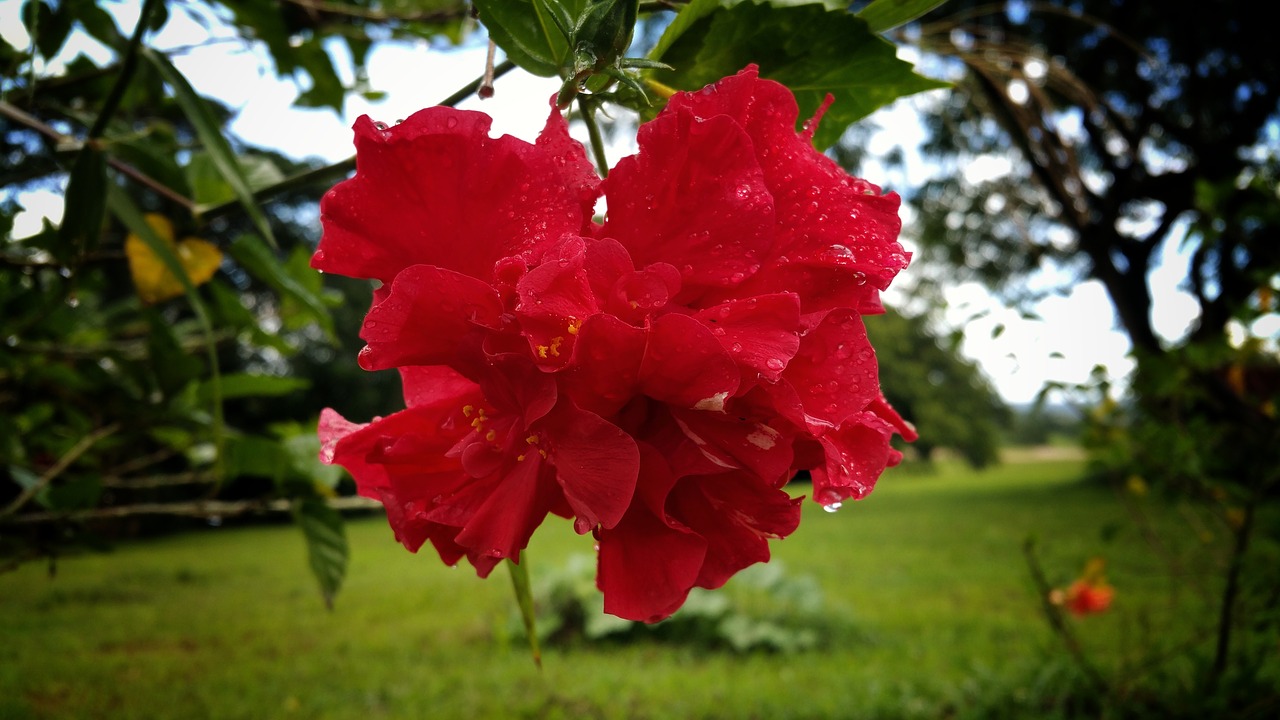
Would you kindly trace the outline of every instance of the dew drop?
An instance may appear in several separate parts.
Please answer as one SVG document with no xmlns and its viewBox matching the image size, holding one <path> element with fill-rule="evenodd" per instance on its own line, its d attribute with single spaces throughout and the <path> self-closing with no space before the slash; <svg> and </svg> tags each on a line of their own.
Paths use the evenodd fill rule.
<svg viewBox="0 0 1280 720">
<path fill-rule="evenodd" d="M 781 360 L 777 358 L 771 358 L 764 363 L 769 370 L 780 371 L 785 367 L 785 363 Z"/>
<path fill-rule="evenodd" d="M 835 502 L 823 505 L 823 510 L 828 513 L 834 513 L 838 511 L 842 506 L 842 502 Z"/>
<path fill-rule="evenodd" d="M 737 353 L 742 352 L 743 348 L 742 344 L 735 341 L 730 348 L 732 352 Z"/>
<path fill-rule="evenodd" d="M 451 130 L 456 128 L 458 124 L 458 121 L 456 117 L 449 117 L 446 122 L 446 127 Z"/>
</svg>

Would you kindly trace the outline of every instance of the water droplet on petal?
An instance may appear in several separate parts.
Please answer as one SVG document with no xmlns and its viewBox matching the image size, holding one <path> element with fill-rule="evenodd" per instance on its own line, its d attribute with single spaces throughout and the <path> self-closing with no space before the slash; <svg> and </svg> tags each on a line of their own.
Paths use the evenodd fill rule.
<svg viewBox="0 0 1280 720">
<path fill-rule="evenodd" d="M 823 510 L 828 513 L 834 513 L 839 510 L 842 506 L 842 502 L 835 502 L 823 505 Z"/>
<path fill-rule="evenodd" d="M 771 358 L 764 363 L 769 370 L 780 371 L 785 367 L 785 363 L 781 359 L 775 358 Z"/>
</svg>

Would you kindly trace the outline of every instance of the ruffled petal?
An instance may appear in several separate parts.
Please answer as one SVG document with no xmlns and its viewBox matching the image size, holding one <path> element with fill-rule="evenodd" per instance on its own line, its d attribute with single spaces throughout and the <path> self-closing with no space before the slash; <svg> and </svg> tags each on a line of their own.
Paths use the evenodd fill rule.
<svg viewBox="0 0 1280 720">
<path fill-rule="evenodd" d="M 359 356 L 360 365 L 367 370 L 377 370 L 400 366 L 450 364 L 456 362 L 465 337 L 480 326 L 499 327 L 502 305 L 499 296 L 490 285 L 463 274 L 428 265 L 416 265 L 403 270 L 391 285 L 389 292 L 368 312 L 361 330 L 361 338 L 368 343 Z"/>
<path fill-rule="evenodd" d="M 824 467 L 811 469 L 815 501 L 826 506 L 847 499 L 860 499 L 870 493 L 884 469 L 891 464 L 890 459 L 893 450 L 889 443 L 895 429 L 874 413 L 862 412 L 853 417 L 842 427 L 818 438 L 826 454 Z"/>
<path fill-rule="evenodd" d="M 727 301 L 695 313 L 693 317 L 706 324 L 743 371 L 743 386 L 740 392 L 761 378 L 774 383 L 800 347 L 800 308 L 798 296 L 794 293 L 778 293 L 769 295 Z"/>
<path fill-rule="evenodd" d="M 597 587 L 603 592 L 605 612 L 627 619 L 643 622 L 655 622 L 667 617 L 682 605 L 698 577 L 706 552 L 706 540 L 668 517 L 664 509 L 667 497 L 675 481 L 663 458 L 654 448 L 641 444 L 640 449 L 640 472 L 635 501 L 615 528 L 599 531 Z"/>
<path fill-rule="evenodd" d="M 746 295 L 791 290 L 800 293 L 804 313 L 849 306 L 865 313 L 879 306 L 878 291 L 884 289 L 910 259 L 896 240 L 902 224 L 897 214 L 900 200 L 896 194 L 882 195 L 875 185 L 849 175 L 832 160 L 813 148 L 809 134 L 797 133 L 798 108 L 791 92 L 778 82 L 759 79 L 756 66 L 750 66 L 739 73 L 716 83 L 705 92 L 676 94 L 668 104 L 669 111 L 685 109 L 704 121 L 723 116 L 731 117 L 748 135 L 774 204 L 778 230 L 770 254 L 742 290 Z"/>
<path fill-rule="evenodd" d="M 560 385 L 579 407 L 603 416 L 610 416 L 617 412 L 636 395 L 641 364 L 648 336 L 644 329 L 632 326 L 612 316 L 601 314 L 588 318 L 580 328 L 573 361 L 570 367 L 560 375 Z"/>
<path fill-rule="evenodd" d="M 680 407 L 722 412 L 725 403 L 739 388 L 739 372 L 731 357 L 708 327 L 691 317 L 674 313 L 657 318 L 652 324 L 640 371 L 640 382 L 645 393 L 655 399 Z"/>
<path fill-rule="evenodd" d="M 639 469 L 639 452 L 635 441 L 629 434 L 597 415 L 577 408 L 570 400 L 558 404 L 542 425 L 548 429 L 548 461 L 556 468 L 556 476 L 576 517 L 575 528 L 581 534 L 599 525 L 608 528 L 615 526 L 623 516 L 634 495 Z"/>
<path fill-rule="evenodd" d="M 490 281 L 495 261 L 516 254 L 533 260 L 564 234 L 580 232 L 591 218 L 584 201 L 588 189 L 581 175 L 582 149 L 561 137 L 557 112 L 549 121 L 547 140 L 535 146 L 510 136 L 489 138 L 490 118 L 482 113 L 434 107 L 419 111 L 395 126 L 386 126 L 362 116 L 354 125 L 357 160 L 356 174 L 327 193 L 320 204 L 324 234 L 311 266 L 323 271 L 390 282 L 403 268 L 419 264 L 432 265 Z"/>
<path fill-rule="evenodd" d="M 853 310 L 833 310 L 817 327 L 802 338 L 799 349 L 782 376 L 794 389 L 803 407 L 806 425 L 839 426 L 846 417 L 863 410 L 880 397 L 877 361 L 861 318 Z"/>
<path fill-rule="evenodd" d="M 680 302 L 691 302 L 709 288 L 735 288 L 759 268 L 773 243 L 773 206 L 749 139 L 738 125 L 728 117 L 709 118 L 700 123 L 691 113 L 668 110 L 641 127 L 638 138 L 640 154 L 620 160 L 603 185 L 609 213 L 601 235 L 619 240 L 639 267 L 662 261 L 679 268 L 683 284 Z"/>
<path fill-rule="evenodd" d="M 721 586 L 737 572 L 754 563 L 767 561 L 770 556 L 768 539 L 785 537 L 795 530 L 800 520 L 800 499 L 793 499 L 784 491 L 770 486 L 749 473 L 735 472 L 718 475 L 682 478 L 673 490 L 668 503 L 668 513 L 707 540 L 707 552 L 696 583 L 698 587 L 713 589 Z"/>
</svg>

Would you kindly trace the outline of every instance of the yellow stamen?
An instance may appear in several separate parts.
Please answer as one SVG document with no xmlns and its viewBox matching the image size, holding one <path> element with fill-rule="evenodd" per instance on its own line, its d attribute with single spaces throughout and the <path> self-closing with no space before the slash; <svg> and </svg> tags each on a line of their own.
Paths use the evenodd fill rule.
<svg viewBox="0 0 1280 720">
<path fill-rule="evenodd" d="M 526 444 L 533 445 L 539 443 L 539 436 L 536 434 L 530 434 L 526 439 Z"/>
<path fill-rule="evenodd" d="M 493 430 L 489 430 L 485 436 L 487 441 L 492 442 L 496 439 L 496 432 Z"/>
</svg>

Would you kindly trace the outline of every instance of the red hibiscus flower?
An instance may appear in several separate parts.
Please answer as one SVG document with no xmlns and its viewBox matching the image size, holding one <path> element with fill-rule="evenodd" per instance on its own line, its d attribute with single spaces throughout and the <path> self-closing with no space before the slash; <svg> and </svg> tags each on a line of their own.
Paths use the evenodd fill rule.
<svg viewBox="0 0 1280 720">
<path fill-rule="evenodd" d="M 1114 590 L 1106 581 L 1104 576 L 1105 560 L 1099 556 L 1087 561 L 1081 576 L 1070 585 L 1066 590 L 1056 589 L 1051 592 L 1050 601 L 1065 608 L 1074 615 L 1081 616 L 1104 612 L 1109 608 L 1114 596 Z"/>
<path fill-rule="evenodd" d="M 1079 580 L 1072 583 L 1064 593 L 1063 604 L 1069 612 L 1079 616 L 1103 612 L 1109 608 L 1114 595 L 1114 589 L 1104 583 L 1094 583 L 1084 580 Z"/>
<path fill-rule="evenodd" d="M 548 513 L 573 518 L 578 533 L 593 532 L 599 544 L 599 583 L 609 612 L 631 619 L 657 621 L 679 608 L 692 587 L 717 588 L 741 568 L 769 558 L 769 541 L 795 531 L 800 505 L 782 487 L 801 469 L 812 473 L 815 499 L 827 506 L 867 494 L 884 468 L 901 458 L 888 444 L 895 431 L 912 440 L 915 432 L 882 400 L 876 360 L 859 315 L 882 310 L 878 294 L 908 261 L 898 242 L 898 197 L 848 175 L 812 147 L 810 131 L 796 133 L 797 107 L 789 91 L 749 68 L 698 93 L 679 94 L 639 133 L 639 154 L 622 160 L 601 182 L 554 108 L 537 143 L 488 136 L 489 119 L 478 113 L 431 107 L 390 128 L 362 118 L 356 125 L 357 173 L 325 196 L 321 207 L 325 233 L 312 265 L 321 270 L 382 281 L 363 327 L 365 369 L 401 368 L 407 409 L 362 426 L 327 411 L 322 421 L 323 458 L 350 469 L 362 494 L 382 500 L 398 539 L 414 551 L 429 539 L 447 564 L 466 558 L 485 576 L 501 558 L 515 559 Z M 597 197 L 607 198 L 608 215 L 602 226 L 591 220 Z"/>
</svg>

